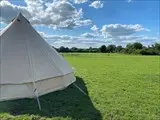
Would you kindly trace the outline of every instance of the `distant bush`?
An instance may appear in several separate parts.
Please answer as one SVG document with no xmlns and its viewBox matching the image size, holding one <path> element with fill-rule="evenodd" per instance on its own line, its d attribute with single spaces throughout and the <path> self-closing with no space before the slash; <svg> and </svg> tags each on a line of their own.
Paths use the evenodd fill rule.
<svg viewBox="0 0 160 120">
<path fill-rule="evenodd" d="M 150 46 L 146 47 L 141 44 L 141 43 L 136 42 L 132 44 L 131 43 L 127 44 L 125 48 L 124 48 L 121 46 L 116 46 L 112 44 L 107 46 L 103 45 L 102 46 L 98 48 L 94 48 L 90 47 L 85 49 L 83 48 L 78 48 L 74 47 L 70 48 L 61 46 L 60 48 L 54 48 L 59 52 L 72 52 L 87 53 L 99 53 L 97 52 L 106 53 L 117 53 L 132 54 L 139 55 L 137 54 L 146 55 L 160 55 L 160 44 L 158 43 L 156 43 Z"/>
<path fill-rule="evenodd" d="M 157 52 L 159 51 L 152 49 L 142 49 L 140 52 L 141 55 L 160 55 L 160 53 Z"/>
</svg>

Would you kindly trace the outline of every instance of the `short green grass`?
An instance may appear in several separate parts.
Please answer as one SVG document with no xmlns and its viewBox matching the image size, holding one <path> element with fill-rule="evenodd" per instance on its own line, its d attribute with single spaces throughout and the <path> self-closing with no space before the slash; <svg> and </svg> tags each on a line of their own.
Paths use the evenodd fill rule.
<svg viewBox="0 0 160 120">
<path fill-rule="evenodd" d="M 74 67 L 75 71 L 75 75 L 77 78 L 76 84 L 82 88 L 88 95 L 87 97 L 76 88 L 72 85 L 62 91 L 55 92 L 39 97 L 42 105 L 42 111 L 39 111 L 35 99 L 26 99 L 4 102 L 0 102 L 0 119 L 3 120 L 44 120 L 109 120 L 160 120 L 160 56 L 137 56 L 114 54 L 77 54 L 63 54 L 66 60 Z"/>
</svg>

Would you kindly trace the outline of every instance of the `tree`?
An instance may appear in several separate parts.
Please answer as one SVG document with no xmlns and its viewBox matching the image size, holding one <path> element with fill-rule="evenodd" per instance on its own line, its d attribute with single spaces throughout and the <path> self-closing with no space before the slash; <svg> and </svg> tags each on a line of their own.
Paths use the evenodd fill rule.
<svg viewBox="0 0 160 120">
<path fill-rule="evenodd" d="M 65 47 L 61 46 L 59 49 L 59 52 L 65 52 Z"/>
<path fill-rule="evenodd" d="M 92 50 L 92 47 L 89 47 L 88 52 L 92 52 L 93 48 Z"/>
<path fill-rule="evenodd" d="M 160 43 L 155 43 L 153 46 L 155 47 L 153 48 L 160 51 Z"/>
<path fill-rule="evenodd" d="M 99 48 L 100 50 L 100 52 L 105 53 L 106 51 L 106 47 L 107 46 L 103 45 Z"/>
<path fill-rule="evenodd" d="M 108 45 L 106 49 L 107 49 L 107 52 L 111 52 L 111 53 L 115 52 L 116 48 L 116 46 L 114 45 Z"/>
<path fill-rule="evenodd" d="M 100 52 L 100 49 L 98 48 L 92 48 L 92 52 L 97 53 L 95 52 Z"/>
<path fill-rule="evenodd" d="M 61 46 L 60 48 L 56 48 L 52 46 L 54 48 L 59 52 L 80 52 L 84 53 L 93 52 L 91 53 L 102 52 L 102 53 L 111 52 L 109 53 L 117 52 L 129 54 L 134 54 L 149 55 L 160 55 L 160 43 L 156 43 L 152 45 L 148 46 L 144 46 L 140 43 L 136 42 L 137 43 L 131 43 L 127 44 L 125 48 L 121 47 L 123 46 L 117 46 L 116 48 L 116 46 L 112 44 L 107 46 L 107 47 L 104 45 L 103 45 L 99 48 L 95 48 L 91 47 L 87 48 L 79 48 L 73 47 L 70 49 L 71 48 Z"/>
<path fill-rule="evenodd" d="M 152 49 L 144 48 L 146 49 L 142 49 L 140 52 L 141 55 L 159 55 L 159 54 L 156 50 Z"/>
<path fill-rule="evenodd" d="M 65 49 L 65 52 L 70 52 L 70 50 L 67 46 Z"/>
<path fill-rule="evenodd" d="M 142 49 L 143 47 L 143 45 L 141 43 L 137 42 L 136 41 L 133 45 L 133 48 L 136 49 Z"/>
<path fill-rule="evenodd" d="M 71 52 L 77 52 L 78 50 L 78 48 L 74 47 L 72 47 L 71 50 Z"/>
<path fill-rule="evenodd" d="M 134 48 L 132 44 L 130 43 L 129 42 L 126 46 L 127 49 L 133 49 Z"/>
<path fill-rule="evenodd" d="M 120 51 L 124 48 L 120 45 L 116 47 L 116 52 L 122 52 Z"/>
</svg>

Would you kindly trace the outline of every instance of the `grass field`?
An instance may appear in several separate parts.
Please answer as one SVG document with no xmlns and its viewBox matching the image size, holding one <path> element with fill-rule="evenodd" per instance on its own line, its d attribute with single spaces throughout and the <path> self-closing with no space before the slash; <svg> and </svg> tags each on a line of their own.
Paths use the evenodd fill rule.
<svg viewBox="0 0 160 120">
<path fill-rule="evenodd" d="M 160 56 L 134 56 L 115 54 L 63 54 L 66 60 L 74 67 L 75 71 L 75 75 L 77 78 L 76 84 L 82 88 L 88 95 L 87 97 L 71 84 L 66 90 L 55 92 L 40 97 L 42 107 L 42 111 L 39 111 L 37 105 L 36 100 L 31 99 L 15 100 L 16 101 L 2 102 L 0 104 L 0 120 L 22 120 L 46 120 L 87 120 L 160 120 Z"/>
</svg>

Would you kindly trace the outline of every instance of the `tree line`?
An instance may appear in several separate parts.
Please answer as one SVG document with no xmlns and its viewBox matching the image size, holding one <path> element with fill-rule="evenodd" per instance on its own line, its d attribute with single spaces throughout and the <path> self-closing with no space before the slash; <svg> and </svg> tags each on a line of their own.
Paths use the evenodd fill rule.
<svg viewBox="0 0 160 120">
<path fill-rule="evenodd" d="M 147 47 L 138 42 L 134 42 L 136 43 L 130 43 L 125 46 L 127 47 L 122 47 L 121 45 L 117 46 L 113 44 L 107 46 L 105 45 L 100 46 L 102 47 L 96 48 L 91 48 L 93 47 L 85 48 L 80 48 L 74 47 L 70 48 L 62 46 L 59 48 L 54 48 L 59 52 L 72 52 L 87 53 L 117 53 L 132 54 L 150 55 L 160 55 L 160 43 L 156 43 L 152 45 Z"/>
</svg>

